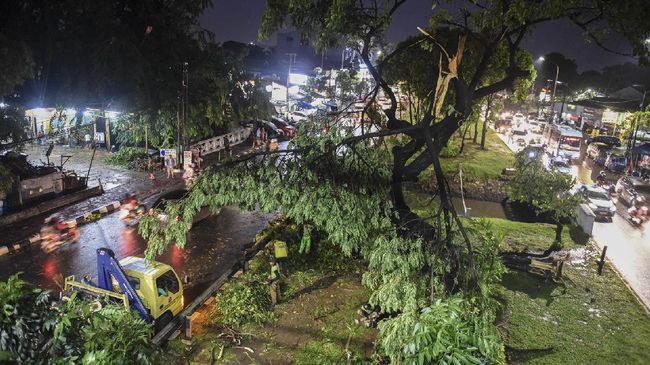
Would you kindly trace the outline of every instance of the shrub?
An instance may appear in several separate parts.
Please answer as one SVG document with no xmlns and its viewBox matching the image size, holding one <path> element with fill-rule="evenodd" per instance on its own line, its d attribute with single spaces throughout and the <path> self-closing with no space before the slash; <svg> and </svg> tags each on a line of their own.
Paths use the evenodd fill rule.
<svg viewBox="0 0 650 365">
<path fill-rule="evenodd" d="M 446 158 L 459 156 L 460 152 L 460 144 L 458 140 L 454 138 L 450 138 L 446 146 L 442 149 L 440 153 L 440 157 Z"/>
<path fill-rule="evenodd" d="M 15 274 L 5 282 L 0 282 L 0 359 L 0 363 L 64 365 L 73 364 L 134 364 L 141 365 L 157 363 L 158 350 L 149 341 L 152 331 L 151 325 L 140 319 L 136 313 L 124 310 L 121 306 L 109 305 L 97 312 L 94 308 L 95 303 L 80 301 L 74 294 L 66 301 L 55 301 L 48 292 L 25 283 Z"/>
<path fill-rule="evenodd" d="M 115 153 L 107 157 L 105 161 L 110 164 L 115 165 L 123 166 L 131 168 L 135 166 L 137 160 L 143 159 L 147 159 L 148 155 L 146 151 L 142 148 L 136 147 L 122 147 Z"/>
<path fill-rule="evenodd" d="M 230 285 L 218 292 L 215 298 L 215 308 L 213 312 L 213 321 L 217 324 L 236 326 L 240 326 L 250 322 L 261 324 L 269 321 L 273 319 L 272 305 L 269 287 L 266 282 L 266 275 L 259 273 L 248 272 L 237 278 L 231 281 Z"/>
</svg>

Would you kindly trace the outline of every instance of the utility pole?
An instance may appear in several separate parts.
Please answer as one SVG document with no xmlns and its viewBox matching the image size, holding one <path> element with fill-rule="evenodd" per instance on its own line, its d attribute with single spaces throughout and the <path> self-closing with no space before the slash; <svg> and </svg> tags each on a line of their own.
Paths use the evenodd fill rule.
<svg viewBox="0 0 650 365">
<path fill-rule="evenodd" d="M 188 97 L 188 62 L 183 62 L 182 67 L 182 80 L 181 87 L 179 112 L 177 118 L 178 118 L 177 131 L 177 138 L 178 150 L 177 160 L 181 165 L 183 158 L 183 154 L 185 134 L 184 132 L 186 124 L 188 113 L 187 107 Z"/>
<path fill-rule="evenodd" d="M 286 86 L 286 94 L 287 112 L 287 116 L 288 118 L 289 108 L 290 110 L 289 97 L 290 77 L 291 74 L 292 64 L 295 60 L 297 54 L 295 53 L 288 53 L 289 59 L 288 72 Z"/>
<path fill-rule="evenodd" d="M 554 63 L 556 67 L 556 75 L 554 81 L 553 89 L 552 94 L 552 112 L 553 118 L 554 120 L 555 112 L 554 108 L 555 106 L 555 102 L 556 88 L 558 83 L 559 71 L 559 65 L 558 65 Z"/>
<path fill-rule="evenodd" d="M 636 136 L 638 132 L 639 127 L 639 123 L 641 116 L 640 114 L 639 117 L 640 118 L 636 118 L 635 123 L 635 127 L 633 128 L 631 138 L 630 136 L 631 143 L 628 143 L 628 151 L 630 151 L 630 149 L 635 147 L 636 143 Z M 644 112 L 645 110 L 645 104 L 647 89 L 644 89 L 641 105 L 640 103 L 640 112 Z M 639 86 L 637 85 L 632 85 L 635 86 Z"/>
</svg>

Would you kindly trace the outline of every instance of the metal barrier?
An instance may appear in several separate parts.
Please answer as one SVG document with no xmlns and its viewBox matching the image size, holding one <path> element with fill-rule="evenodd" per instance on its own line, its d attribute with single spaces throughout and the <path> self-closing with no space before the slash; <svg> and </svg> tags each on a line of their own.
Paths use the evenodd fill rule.
<svg viewBox="0 0 650 365">
<path fill-rule="evenodd" d="M 224 142 L 224 138 L 228 137 L 231 146 L 233 146 L 247 140 L 251 132 L 251 128 L 243 128 L 227 134 L 215 137 L 195 143 L 189 146 L 191 150 L 196 149 L 200 151 L 202 155 L 205 155 L 223 150 L 225 147 Z"/>
</svg>

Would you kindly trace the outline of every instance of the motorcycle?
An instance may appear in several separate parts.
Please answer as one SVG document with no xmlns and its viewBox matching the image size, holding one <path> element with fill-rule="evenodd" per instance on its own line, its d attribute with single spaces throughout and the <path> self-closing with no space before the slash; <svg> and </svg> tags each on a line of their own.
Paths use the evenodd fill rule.
<svg viewBox="0 0 650 365">
<path fill-rule="evenodd" d="M 638 207 L 634 205 L 628 209 L 629 218 L 630 222 L 634 225 L 639 226 L 645 223 L 648 219 L 648 206 L 642 206 Z"/>
<path fill-rule="evenodd" d="M 128 205 L 121 209 L 119 218 L 123 221 L 126 226 L 131 228 L 137 226 L 139 222 L 140 217 L 145 213 L 145 207 L 142 205 L 135 207 Z"/>
<path fill-rule="evenodd" d="M 41 245 L 42 249 L 49 253 L 55 250 L 61 246 L 67 243 L 75 243 L 79 240 L 80 236 L 80 232 L 78 228 L 69 226 L 62 230 L 58 230 L 53 227 L 46 227 L 41 230 Z"/>
</svg>

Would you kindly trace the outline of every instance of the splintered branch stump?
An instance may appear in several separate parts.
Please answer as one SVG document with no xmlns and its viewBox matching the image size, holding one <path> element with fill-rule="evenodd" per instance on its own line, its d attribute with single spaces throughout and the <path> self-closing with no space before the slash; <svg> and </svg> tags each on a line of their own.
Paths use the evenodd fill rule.
<svg viewBox="0 0 650 365">
<path fill-rule="evenodd" d="M 569 257 L 569 252 L 563 251 L 558 252 L 554 252 L 546 256 L 530 253 L 508 252 L 500 254 L 505 266 L 512 269 L 526 272 L 543 277 L 547 279 L 557 280 L 561 278 L 564 263 Z"/>
</svg>

